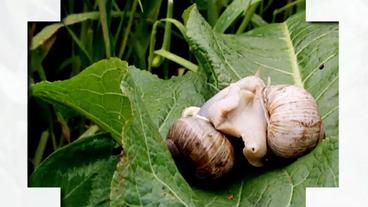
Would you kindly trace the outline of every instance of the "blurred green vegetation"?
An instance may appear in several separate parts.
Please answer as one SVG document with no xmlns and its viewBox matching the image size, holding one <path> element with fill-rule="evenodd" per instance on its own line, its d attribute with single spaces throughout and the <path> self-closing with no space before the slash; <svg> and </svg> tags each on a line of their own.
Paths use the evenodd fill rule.
<svg viewBox="0 0 368 207">
<path fill-rule="evenodd" d="M 195 3 L 204 17 L 218 32 L 231 33 L 241 33 L 246 32 L 256 27 L 274 22 L 282 22 L 305 7 L 305 0 L 268 0 L 254 1 L 248 5 L 243 3 L 247 1 L 215 0 L 189 0 L 185 1 L 163 0 L 129 0 L 125 1 L 111 0 L 87 0 L 83 1 L 61 0 L 61 22 L 28 22 L 29 37 L 29 83 L 31 84 L 46 80 L 51 81 L 69 79 L 91 64 L 105 58 L 115 56 L 127 61 L 138 68 L 149 70 L 163 79 L 168 79 L 173 76 L 181 75 L 189 69 L 196 70 L 197 63 L 179 29 L 171 23 L 175 20 L 182 22 L 181 15 L 186 8 Z M 63 106 L 51 105 L 30 95 L 28 105 L 28 155 L 29 163 L 28 171 L 30 175 L 36 166 L 51 153 L 63 146 L 79 138 L 93 134 L 101 130 L 94 123 Z M 232 4 L 240 12 L 226 11 Z M 234 4 L 247 5 L 244 9 Z M 157 21 L 168 18 L 173 21 Z M 222 18 L 226 14 L 230 18 Z"/>
</svg>

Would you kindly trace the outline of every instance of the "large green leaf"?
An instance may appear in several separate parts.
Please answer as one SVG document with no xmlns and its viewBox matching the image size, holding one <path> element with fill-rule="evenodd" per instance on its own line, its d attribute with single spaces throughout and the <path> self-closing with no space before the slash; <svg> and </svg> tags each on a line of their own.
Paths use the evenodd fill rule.
<svg viewBox="0 0 368 207">
<path fill-rule="evenodd" d="M 338 134 L 338 29 L 337 23 L 309 23 L 305 22 L 305 13 L 300 13 L 293 16 L 283 23 L 266 25 L 241 35 L 226 35 L 214 32 L 199 13 L 195 7 L 190 7 L 191 11 L 186 12 L 189 16 L 186 24 L 187 30 L 188 41 L 198 61 L 204 70 L 211 76 L 213 84 L 218 87 L 222 88 L 246 75 L 254 74 L 257 69 L 261 69 L 261 74 L 265 79 L 270 76 L 273 84 L 295 84 L 303 86 L 317 99 L 326 128 L 326 132 L 327 136 Z"/>
<path fill-rule="evenodd" d="M 178 171 L 163 141 L 169 126 L 185 107 L 192 105 L 201 105 L 208 96 L 209 91 L 205 85 L 204 78 L 198 74 L 190 73 L 182 77 L 164 81 L 145 71 L 141 71 L 131 67 L 128 72 L 126 63 L 114 58 L 101 61 L 87 68 L 78 75 L 69 80 L 52 82 L 43 82 L 32 86 L 32 94 L 55 103 L 67 105 L 93 120 L 120 141 L 120 136 L 118 130 L 123 128 L 123 145 L 125 149 L 123 169 L 129 169 L 128 174 L 123 181 L 125 188 L 113 188 L 112 192 L 119 192 L 123 189 L 128 190 L 123 194 L 118 193 L 117 196 L 127 195 L 124 200 L 112 199 L 119 204 L 123 203 L 134 204 L 137 199 L 130 191 L 135 189 L 137 184 L 129 181 L 132 179 L 142 184 L 146 183 L 150 186 L 155 186 L 151 181 L 156 181 L 156 187 L 161 187 L 159 192 L 156 188 L 155 193 L 169 191 L 168 196 L 157 202 L 163 202 L 169 204 L 186 202 L 190 197 L 190 188 Z M 147 145 L 146 141 L 160 154 L 158 158 L 152 158 L 152 162 L 147 162 L 153 154 L 145 153 Z M 129 94 L 130 103 L 120 90 L 121 79 L 126 86 L 125 95 Z M 51 185 L 58 182 L 50 178 L 44 185 Z M 109 182 L 101 184 L 101 188 L 111 187 Z M 170 172 L 162 171 L 156 168 L 170 169 Z M 177 186 L 171 184 L 173 180 L 179 182 Z M 82 189 L 84 193 L 88 193 L 87 189 Z M 153 194 L 152 200 L 159 194 Z M 172 198 L 180 198 L 173 202 Z M 141 180 L 135 178 L 138 174 Z M 182 188 L 184 193 L 179 194 Z M 128 91 L 135 89 L 132 93 Z M 107 101 L 98 101 L 102 99 Z"/>
<path fill-rule="evenodd" d="M 288 166 L 262 172 L 244 174 L 245 177 L 227 188 L 212 192 L 199 189 L 195 190 L 196 194 L 201 196 L 201 204 L 211 206 L 300 206 L 305 206 L 305 187 L 322 187 L 320 186 L 330 187 L 338 185 L 338 144 L 336 137 L 330 137 L 319 144 L 319 146 L 309 154 L 299 159 Z"/>
<path fill-rule="evenodd" d="M 167 81 L 163 81 L 145 72 L 130 70 L 130 72 L 121 85 L 122 91 L 129 99 L 131 103 L 131 115 L 123 128 L 122 132 L 124 153 L 124 158 L 118 170 L 115 174 L 112 184 L 112 195 L 111 193 L 112 206 L 144 206 L 148 205 L 159 206 L 194 206 L 193 192 L 188 184 L 178 171 L 167 147 L 159 132 L 161 124 L 158 124 L 157 120 L 162 120 L 162 113 L 166 118 L 170 113 L 174 113 L 178 117 L 180 110 L 173 109 L 176 107 L 181 108 L 185 107 L 183 99 L 177 99 L 181 94 L 175 94 L 171 98 L 166 95 L 161 95 L 167 92 L 171 95 L 176 92 L 181 92 L 186 84 L 190 84 L 190 77 L 179 82 L 177 78 Z M 193 100 L 197 102 L 204 99 L 193 91 Z M 152 88 L 157 91 L 148 98 L 146 94 L 150 95 Z M 165 107 L 167 111 L 158 110 L 161 107 Z M 152 109 L 159 111 L 149 113 Z M 166 91 L 160 91 L 163 87 Z M 166 125 L 165 118 L 163 124 Z M 169 107 L 165 104 L 170 103 Z M 169 88 L 164 88 L 168 86 L 172 86 Z"/>
<path fill-rule="evenodd" d="M 121 143 L 121 129 L 127 113 L 126 108 L 128 108 L 128 99 L 122 96 L 119 86 L 123 76 L 127 74 L 128 67 L 127 63 L 115 58 L 110 58 L 112 59 L 103 60 L 90 66 L 78 75 L 68 80 L 64 81 L 49 82 L 45 81 L 32 86 L 32 95 L 42 98 L 53 103 L 60 103 L 70 107 L 85 116 L 89 118 L 101 126 L 105 130 L 111 133 L 114 139 L 119 143 Z"/>
<path fill-rule="evenodd" d="M 104 133 L 79 140 L 51 154 L 35 171 L 31 177 L 30 186 L 35 187 L 61 187 L 61 198 L 63 206 L 109 206 L 110 183 L 118 160 L 118 155 L 113 155 L 113 151 L 115 143 L 108 134 Z"/>
<path fill-rule="evenodd" d="M 244 173 L 243 177 L 231 184 L 220 189 L 209 190 L 187 185 L 174 166 L 172 160 L 167 158 L 169 154 L 162 139 L 159 135 L 159 128 L 156 123 L 160 116 L 149 114 L 153 110 L 159 110 L 160 105 L 151 103 L 163 96 L 162 93 L 144 97 L 154 88 L 166 85 L 165 81 L 144 81 L 154 77 L 129 74 L 122 84 L 122 89 L 129 98 L 132 109 L 132 116 L 123 131 L 123 141 L 126 152 L 124 159 L 114 176 L 112 188 L 112 206 L 120 206 L 125 205 L 142 206 L 161 203 L 165 205 L 194 206 L 305 206 L 305 188 L 319 186 L 338 186 L 338 146 L 337 137 L 329 136 L 312 152 L 289 165 L 254 173 Z M 255 56 L 259 65 L 270 67 L 279 64 L 283 63 L 284 72 L 272 69 L 263 72 L 265 76 L 270 75 L 276 83 L 301 83 L 303 75 L 311 63 L 307 62 L 297 62 L 299 55 L 308 50 L 310 43 L 299 49 L 294 48 L 290 35 L 288 40 L 279 35 L 285 35 L 286 30 L 290 34 L 287 27 L 294 27 L 305 24 L 303 15 L 297 15 L 290 19 L 286 23 L 270 25 L 244 35 L 237 36 L 231 35 L 222 35 L 214 33 L 195 8 L 189 14 L 187 25 L 189 40 L 193 50 L 203 68 L 209 71 L 213 71 L 215 83 L 220 87 L 248 74 L 253 74 L 256 68 L 245 69 L 239 66 L 239 56 Z M 311 77 L 315 75 L 323 81 L 332 74 L 337 78 L 337 65 L 334 56 L 323 62 L 325 68 L 321 71 L 310 70 Z M 322 24 L 310 31 L 302 39 L 316 39 L 323 38 L 318 32 L 325 31 Z M 337 120 L 325 120 L 326 128 L 330 135 L 337 134 Z M 337 37 L 329 38 L 318 42 L 317 47 L 331 41 L 332 49 L 336 49 Z M 326 87 L 337 97 L 337 88 L 332 86 Z M 253 47 L 247 48 L 241 44 L 245 40 Z M 334 25 L 324 25 L 333 31 L 337 31 Z M 320 59 L 312 54 L 305 54 L 306 57 Z M 329 102 L 319 102 L 322 108 Z M 337 56 L 337 50 L 332 50 L 333 55 Z M 331 103 L 337 105 L 337 101 L 331 99 Z M 219 45 L 227 47 L 225 52 Z M 302 51 L 293 55 L 292 51 Z M 271 58 L 267 57 L 269 50 Z M 185 91 L 179 95 L 185 96 Z M 306 88 L 316 96 L 307 86 Z M 253 39 L 258 39 L 256 44 Z M 321 97 L 327 94 L 323 93 Z"/>
<path fill-rule="evenodd" d="M 161 101 L 172 105 L 176 105 L 165 100 L 165 93 L 171 94 L 171 90 L 176 90 L 190 83 L 191 78 L 195 74 L 189 74 L 182 78 L 177 78 L 167 81 L 160 80 L 156 77 L 145 72 L 131 69 L 122 84 L 122 91 L 130 100 L 132 113 L 123 129 L 123 145 L 125 150 L 124 157 L 119 165 L 112 182 L 111 199 L 111 206 L 144 206 L 154 204 L 168 206 L 222 206 L 272 205 L 277 206 L 295 205 L 299 206 L 304 204 L 305 194 L 305 187 L 320 186 L 336 186 L 338 182 L 337 147 L 337 141 L 336 137 L 330 137 L 325 140 L 312 152 L 287 166 L 255 173 L 249 173 L 245 172 L 243 177 L 233 181 L 235 183 L 218 190 L 206 190 L 189 186 L 181 176 L 174 164 L 163 140 L 159 133 L 159 126 L 157 122 L 161 115 L 155 115 L 148 111 L 158 110 L 154 113 L 167 114 L 167 112 L 158 113 Z M 152 94 L 152 88 L 157 91 L 168 85 L 173 86 L 158 94 Z M 202 100 L 200 93 L 191 95 L 197 97 L 198 101 Z M 173 113 L 179 116 L 180 110 Z M 176 94 L 173 99 L 179 99 Z M 270 205 L 270 200 L 274 200 Z"/>
</svg>

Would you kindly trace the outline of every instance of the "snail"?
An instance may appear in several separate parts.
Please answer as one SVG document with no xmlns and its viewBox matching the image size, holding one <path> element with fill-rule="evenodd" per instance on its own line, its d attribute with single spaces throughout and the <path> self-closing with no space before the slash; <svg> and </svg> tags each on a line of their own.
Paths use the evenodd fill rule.
<svg viewBox="0 0 368 207">
<path fill-rule="evenodd" d="M 274 154 L 286 158 L 295 158 L 301 156 L 315 147 L 324 136 L 324 128 L 321 119 L 320 113 L 316 102 L 312 95 L 302 88 L 294 85 L 277 85 L 265 87 L 263 91 L 264 104 L 268 114 L 268 120 L 267 141 L 270 148 Z"/>
<path fill-rule="evenodd" d="M 313 97 L 304 89 L 300 87 L 291 85 L 279 85 L 271 86 L 269 81 L 267 87 L 257 75 L 247 77 L 230 85 L 226 90 L 226 94 L 215 100 L 208 107 L 208 118 L 215 128 L 223 133 L 236 137 L 242 138 L 244 142 L 243 154 L 251 165 L 258 167 L 263 166 L 263 159 L 268 151 L 267 147 L 278 156 L 286 158 L 295 158 L 301 156 L 315 147 L 323 136 L 323 127 L 317 104 Z M 254 81 L 245 81 L 250 79 Z"/>
<path fill-rule="evenodd" d="M 234 163 L 234 151 L 226 136 L 241 138 L 244 143 L 243 154 L 250 164 L 256 167 L 260 167 L 264 165 L 263 161 L 268 151 L 283 158 L 295 158 L 303 155 L 314 148 L 324 136 L 324 131 L 317 103 L 311 94 L 307 92 L 304 88 L 292 85 L 271 85 L 269 77 L 267 86 L 257 73 L 253 76 L 248 76 L 224 88 L 206 102 L 201 108 L 195 107 L 189 107 L 184 110 L 181 118 L 176 121 L 170 129 L 167 139 L 167 143 L 173 155 L 184 154 L 197 166 L 196 177 L 208 177 L 217 178 L 226 173 L 231 169 Z"/>
<path fill-rule="evenodd" d="M 198 115 L 200 108 L 196 107 L 188 107 L 182 112 L 182 116 L 177 120 L 173 124 L 170 128 L 167 137 L 166 142 L 173 157 L 177 160 L 183 158 L 189 162 L 191 166 L 194 166 L 194 174 L 195 178 L 203 180 L 206 179 L 212 179 L 214 180 L 221 177 L 232 169 L 234 162 L 234 152 L 233 147 L 227 138 L 213 127 L 206 117 Z"/>
</svg>

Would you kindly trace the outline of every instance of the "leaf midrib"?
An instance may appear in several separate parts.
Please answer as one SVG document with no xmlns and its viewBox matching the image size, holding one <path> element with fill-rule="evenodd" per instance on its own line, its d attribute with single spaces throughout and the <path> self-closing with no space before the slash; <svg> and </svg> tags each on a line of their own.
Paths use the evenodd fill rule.
<svg viewBox="0 0 368 207">
<path fill-rule="evenodd" d="M 287 43 L 288 51 L 288 55 L 290 60 L 291 66 L 291 75 L 293 79 L 295 85 L 296 85 L 300 86 L 304 88 L 303 81 L 302 81 L 300 69 L 298 65 L 297 58 L 294 47 L 292 41 L 288 26 L 286 22 L 280 24 L 283 25 L 282 30 L 284 33 L 285 38 L 284 38 L 286 45 Z"/>
</svg>

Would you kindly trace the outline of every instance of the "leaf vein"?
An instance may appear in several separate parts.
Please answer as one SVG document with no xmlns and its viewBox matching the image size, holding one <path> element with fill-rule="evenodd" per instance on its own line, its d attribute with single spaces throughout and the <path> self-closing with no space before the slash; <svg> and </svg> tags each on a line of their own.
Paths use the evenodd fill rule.
<svg viewBox="0 0 368 207">
<path fill-rule="evenodd" d="M 338 81 L 338 76 L 339 78 L 338 74 L 326 87 L 326 89 L 325 87 L 317 97 L 316 95 L 316 101 L 318 101 L 322 96 L 332 85 L 337 79 Z"/>
<path fill-rule="evenodd" d="M 306 48 L 312 43 L 317 40 L 335 31 L 333 30 L 328 32 L 327 32 L 320 35 L 315 38 L 304 44 L 302 48 L 301 47 L 297 53 L 296 51 L 296 55 L 299 55 L 300 51 L 301 52 Z"/>
<path fill-rule="evenodd" d="M 319 65 L 313 69 L 305 78 L 303 81 L 304 84 L 315 72 L 319 70 L 320 65 Z M 324 64 L 331 59 L 337 55 L 335 52 L 334 54 L 333 54 L 329 56 L 325 59 L 322 61 L 320 62 Z"/>
<path fill-rule="evenodd" d="M 286 38 L 284 38 L 288 48 L 288 54 L 290 58 L 291 68 L 292 72 L 292 76 L 295 84 L 299 86 L 304 87 L 301 77 L 301 75 L 299 67 L 297 62 L 297 58 L 293 44 L 291 40 L 291 35 L 289 31 L 287 23 L 282 23 L 283 27 L 283 29 L 282 29 Z"/>
<path fill-rule="evenodd" d="M 292 181 L 291 175 L 285 170 L 282 171 L 284 172 L 286 176 L 288 181 L 289 181 L 291 189 L 290 190 L 290 196 L 288 200 L 287 207 L 288 207 L 292 204 L 291 203 L 293 197 L 294 185 Z"/>
</svg>

